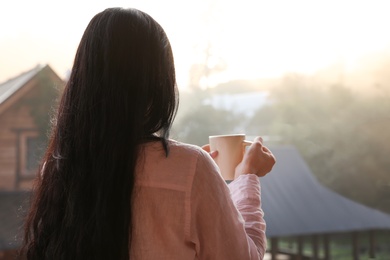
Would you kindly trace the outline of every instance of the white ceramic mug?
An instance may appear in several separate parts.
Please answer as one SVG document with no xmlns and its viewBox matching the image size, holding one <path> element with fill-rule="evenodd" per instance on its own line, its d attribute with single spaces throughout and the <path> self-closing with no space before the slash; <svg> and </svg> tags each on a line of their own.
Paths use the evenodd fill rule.
<svg viewBox="0 0 390 260">
<path fill-rule="evenodd" d="M 246 146 L 252 144 L 252 142 L 245 140 L 245 134 L 233 134 L 231 135 L 219 135 L 209 136 L 210 151 L 218 151 L 218 156 L 214 159 L 220 170 L 221 174 L 224 179 L 229 181 L 234 179 L 236 166 L 242 161 Z"/>
</svg>

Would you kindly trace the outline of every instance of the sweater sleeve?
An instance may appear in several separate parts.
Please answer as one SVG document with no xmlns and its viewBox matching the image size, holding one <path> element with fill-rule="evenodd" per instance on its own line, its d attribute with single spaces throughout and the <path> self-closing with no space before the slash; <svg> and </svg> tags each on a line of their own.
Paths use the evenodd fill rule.
<svg viewBox="0 0 390 260">
<path fill-rule="evenodd" d="M 243 218 L 245 223 L 245 228 L 246 232 L 255 244 L 260 255 L 262 260 L 265 253 L 267 245 L 266 234 L 265 235 L 266 228 L 266 224 L 264 218 L 264 213 L 261 207 L 261 190 L 260 181 L 259 177 L 253 174 L 246 174 L 240 176 L 232 182 L 229 185 L 232 200 Z"/>
<path fill-rule="evenodd" d="M 194 245 L 198 259 L 220 259 L 233 260 L 240 259 L 244 260 L 255 259 L 262 259 L 265 253 L 266 246 L 265 225 L 261 208 L 260 191 L 260 185 L 258 177 L 254 175 L 244 175 L 239 177 L 228 186 L 222 178 L 216 165 L 207 153 L 200 153 L 195 175 L 194 175 L 190 197 L 190 217 L 189 238 L 190 242 Z"/>
</svg>

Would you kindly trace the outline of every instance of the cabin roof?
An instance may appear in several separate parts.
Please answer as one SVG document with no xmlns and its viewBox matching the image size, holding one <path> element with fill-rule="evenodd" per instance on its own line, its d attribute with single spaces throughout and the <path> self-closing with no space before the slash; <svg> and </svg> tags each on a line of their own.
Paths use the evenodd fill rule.
<svg viewBox="0 0 390 260">
<path fill-rule="evenodd" d="M 0 84 L 0 105 L 6 100 L 10 97 L 21 88 L 36 75 L 46 66 L 41 65 L 37 65 L 37 66 L 30 70 L 22 73 L 19 75 L 4 82 Z"/>
</svg>

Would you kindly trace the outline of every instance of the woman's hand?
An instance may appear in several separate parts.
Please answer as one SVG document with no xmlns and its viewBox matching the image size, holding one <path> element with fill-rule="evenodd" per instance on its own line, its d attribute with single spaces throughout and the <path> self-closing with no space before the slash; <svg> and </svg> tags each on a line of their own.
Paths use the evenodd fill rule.
<svg viewBox="0 0 390 260">
<path fill-rule="evenodd" d="M 209 153 L 209 154 L 213 159 L 217 157 L 218 153 L 218 151 L 210 151 L 210 145 L 208 144 L 204 145 L 202 147 L 203 151 L 204 150 Z"/>
<path fill-rule="evenodd" d="M 271 171 L 276 161 L 275 157 L 269 149 L 263 145 L 263 141 L 261 137 L 256 137 L 252 145 L 250 145 L 244 155 L 242 162 L 236 167 L 235 174 L 235 178 L 243 174 L 255 174 L 260 177 L 264 176 Z"/>
</svg>

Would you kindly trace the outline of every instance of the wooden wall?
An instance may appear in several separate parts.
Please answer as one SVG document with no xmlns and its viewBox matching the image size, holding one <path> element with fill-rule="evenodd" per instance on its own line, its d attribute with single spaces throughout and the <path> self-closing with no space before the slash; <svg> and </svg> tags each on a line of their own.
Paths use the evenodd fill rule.
<svg viewBox="0 0 390 260">
<path fill-rule="evenodd" d="M 14 94 L 11 98 L 17 100 L 7 100 L 4 102 L 9 102 L 7 107 L 1 111 L 0 112 L 0 186 L 0 190 L 11 190 L 15 189 L 18 154 L 19 150 L 18 141 L 18 136 L 17 129 L 30 129 L 29 132 L 37 132 L 37 127 L 31 114 L 31 107 L 26 101 L 39 94 L 39 91 L 36 91 L 37 80 L 32 80 L 23 87 L 23 91 Z M 32 186 L 32 181 L 21 181 L 20 189 L 28 189 Z"/>
</svg>

